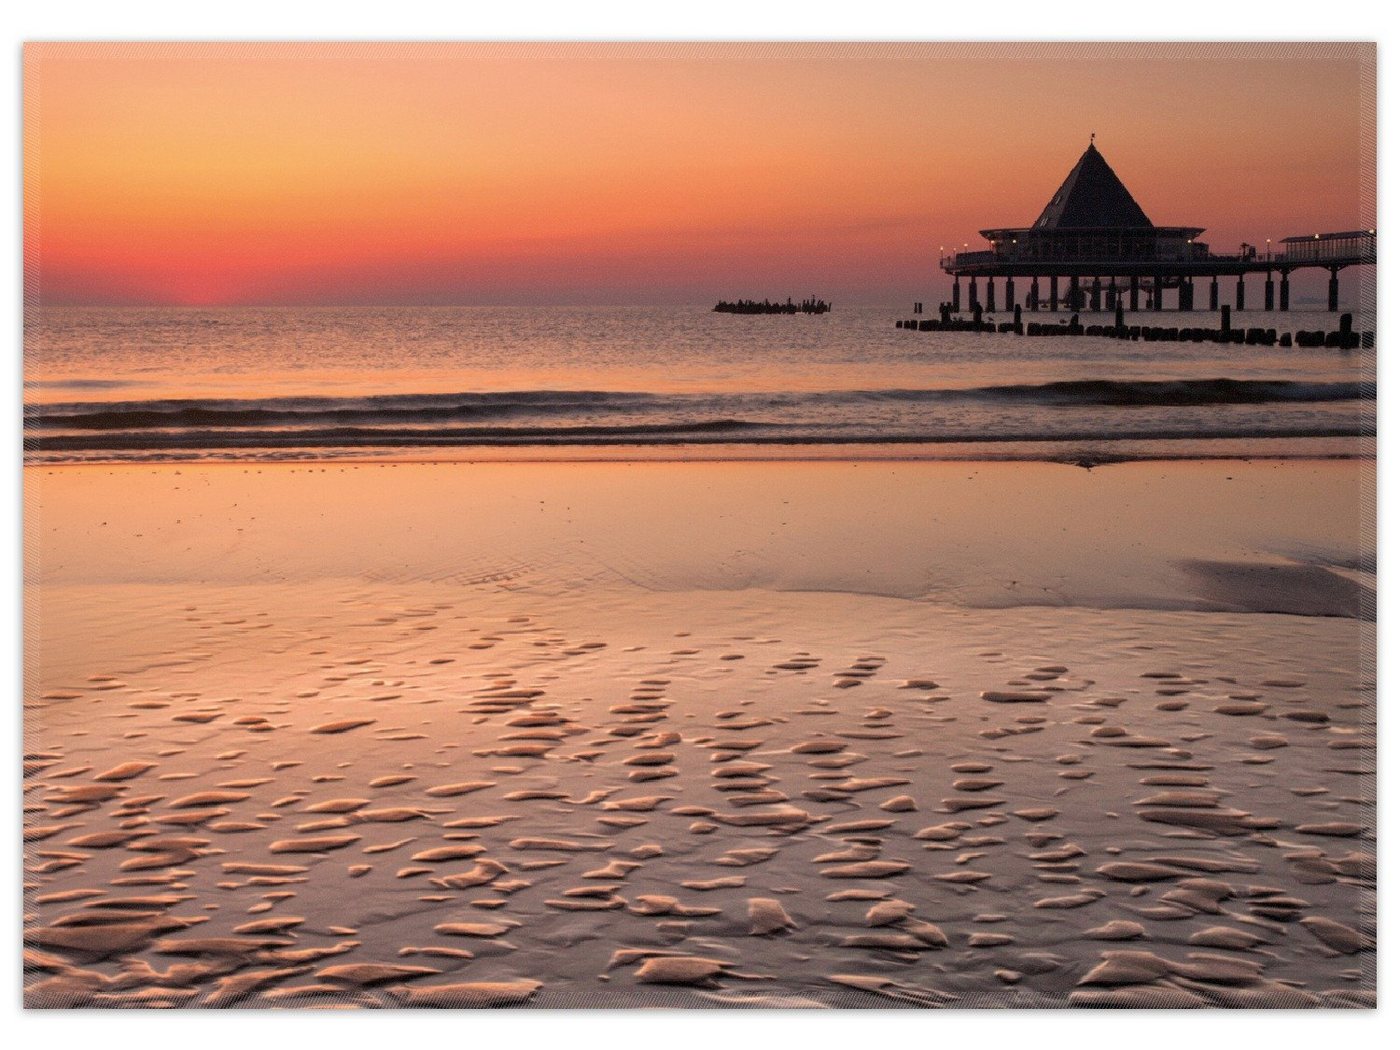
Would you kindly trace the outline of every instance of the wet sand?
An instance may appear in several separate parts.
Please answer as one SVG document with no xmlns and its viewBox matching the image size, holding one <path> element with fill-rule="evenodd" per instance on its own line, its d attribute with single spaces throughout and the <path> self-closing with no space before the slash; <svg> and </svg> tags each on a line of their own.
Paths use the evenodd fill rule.
<svg viewBox="0 0 1400 1050">
<path fill-rule="evenodd" d="M 1372 1006 L 1375 987 L 1373 541 L 1357 527 L 1365 463 L 1139 464 L 1084 471 L 1042 464 L 786 464 L 32 468 L 26 690 L 26 1003 L 31 1006 L 959 1007 Z"/>
</svg>

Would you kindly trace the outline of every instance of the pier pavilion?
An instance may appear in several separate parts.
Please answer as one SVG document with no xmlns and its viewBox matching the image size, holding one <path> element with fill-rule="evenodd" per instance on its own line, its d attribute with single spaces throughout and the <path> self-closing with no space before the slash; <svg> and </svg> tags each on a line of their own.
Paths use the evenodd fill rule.
<svg viewBox="0 0 1400 1050">
<path fill-rule="evenodd" d="M 1096 148 L 1092 138 L 1088 147 L 1032 226 L 980 230 L 990 248 L 942 256 L 941 269 L 954 278 L 952 310 L 962 310 L 962 281 L 967 278 L 968 308 L 996 309 L 998 280 L 1004 282 L 1003 304 L 1008 311 L 1016 305 L 1016 279 L 1030 281 L 1024 300 L 1028 309 L 1114 310 L 1119 304 L 1130 310 L 1164 308 L 1164 292 L 1175 289 L 1175 305 L 1179 310 L 1219 309 L 1221 278 L 1235 277 L 1235 309 L 1246 309 L 1245 274 L 1264 273 L 1264 310 L 1289 310 L 1289 273 L 1305 266 L 1329 270 L 1328 310 L 1338 310 L 1338 273 L 1350 265 L 1375 265 L 1375 230 L 1283 237 L 1277 254 L 1270 244 L 1264 253 L 1246 244 L 1234 255 L 1214 255 L 1200 238 L 1205 228 L 1155 226 Z M 1208 300 L 1197 305 L 1196 284 L 1208 281 Z"/>
</svg>

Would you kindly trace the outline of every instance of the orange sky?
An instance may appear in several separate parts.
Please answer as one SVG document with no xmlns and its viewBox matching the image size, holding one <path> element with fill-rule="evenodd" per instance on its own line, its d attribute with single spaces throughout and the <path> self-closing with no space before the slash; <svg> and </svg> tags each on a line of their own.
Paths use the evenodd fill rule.
<svg viewBox="0 0 1400 1050">
<path fill-rule="evenodd" d="M 723 295 L 805 295 L 889 303 L 935 292 L 938 247 L 978 243 L 977 228 L 1031 222 L 1087 144 L 1089 131 L 1154 223 L 1204 226 L 1216 251 L 1293 234 L 1374 226 L 1374 207 L 1361 203 L 1374 185 L 1375 49 L 1370 45 L 1114 45 L 28 44 L 24 50 L 26 291 L 43 303 L 507 303 L 704 301 Z"/>
</svg>

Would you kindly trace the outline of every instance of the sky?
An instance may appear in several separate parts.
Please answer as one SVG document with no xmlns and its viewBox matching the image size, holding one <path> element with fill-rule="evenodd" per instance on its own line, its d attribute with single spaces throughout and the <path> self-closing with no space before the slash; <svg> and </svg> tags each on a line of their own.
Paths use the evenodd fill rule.
<svg viewBox="0 0 1400 1050">
<path fill-rule="evenodd" d="M 842 302 L 885 302 L 938 295 L 938 251 L 982 244 L 978 229 L 1031 223 L 1095 133 L 1098 147 L 1156 224 L 1204 226 L 1216 252 L 1300 233 L 1375 227 L 1375 50 L 1372 45 L 1034 44 L 29 44 L 24 47 L 24 221 L 26 300 L 45 305 L 435 304 L 672 303 L 741 296 L 819 295 Z"/>
</svg>

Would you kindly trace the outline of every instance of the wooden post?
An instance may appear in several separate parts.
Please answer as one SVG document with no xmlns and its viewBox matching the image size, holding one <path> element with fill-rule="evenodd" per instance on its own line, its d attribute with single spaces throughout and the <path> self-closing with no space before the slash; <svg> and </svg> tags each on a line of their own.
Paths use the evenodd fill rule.
<svg viewBox="0 0 1400 1050">
<path fill-rule="evenodd" d="M 955 276 L 952 299 L 952 311 L 959 314 L 961 310 L 961 286 L 960 277 Z"/>
<path fill-rule="evenodd" d="M 1275 301 L 1273 276 L 1271 271 L 1266 271 L 1266 279 L 1264 291 L 1264 310 L 1273 312 Z"/>
<path fill-rule="evenodd" d="M 1079 281 L 1079 277 L 1076 275 L 1071 277 L 1071 281 L 1069 293 L 1069 309 L 1076 311 L 1082 309 L 1082 294 Z"/>
<path fill-rule="evenodd" d="M 1245 309 L 1245 285 L 1244 274 L 1240 273 L 1237 283 L 1235 309 L 1242 311 Z"/>
<path fill-rule="evenodd" d="M 1279 310 L 1286 312 L 1289 310 L 1289 288 L 1288 271 L 1283 270 L 1280 277 L 1279 300 Z"/>
<path fill-rule="evenodd" d="M 1219 307 L 1219 295 L 1218 278 L 1214 275 L 1212 275 L 1209 294 L 1209 307 L 1212 312 L 1216 311 Z"/>
<path fill-rule="evenodd" d="M 1153 281 L 1152 310 L 1161 312 L 1163 304 L 1163 278 L 1159 275 L 1154 275 Z"/>
<path fill-rule="evenodd" d="M 1057 311 L 1059 308 L 1058 283 L 1058 276 L 1052 275 L 1050 278 L 1050 307 L 1051 311 Z"/>
<path fill-rule="evenodd" d="M 1009 310 L 1019 310 L 1019 306 L 1015 300 L 1015 289 L 1014 280 L 1011 276 L 1007 276 L 1005 284 L 1005 308 Z"/>
<path fill-rule="evenodd" d="M 1130 278 L 1130 309 L 1134 312 L 1139 311 L 1139 277 L 1133 274 Z"/>
<path fill-rule="evenodd" d="M 1330 276 L 1328 284 L 1328 308 L 1329 312 L 1337 312 L 1339 305 L 1339 293 L 1338 268 L 1329 268 Z"/>
<path fill-rule="evenodd" d="M 1033 312 L 1038 312 L 1040 307 L 1040 296 L 1039 281 L 1038 277 L 1032 277 L 1031 283 L 1029 308 Z"/>
<path fill-rule="evenodd" d="M 1093 278 L 1091 289 L 1091 310 L 1094 312 L 1100 312 L 1102 308 L 1102 290 L 1101 279 L 1097 276 Z"/>
</svg>

